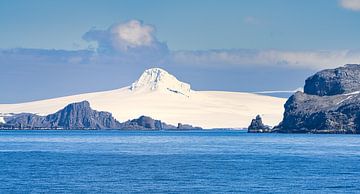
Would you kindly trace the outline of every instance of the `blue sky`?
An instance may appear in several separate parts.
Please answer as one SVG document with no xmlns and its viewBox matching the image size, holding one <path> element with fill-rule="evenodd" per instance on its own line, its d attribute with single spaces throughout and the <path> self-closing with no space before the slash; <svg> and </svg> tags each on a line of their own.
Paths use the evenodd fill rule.
<svg viewBox="0 0 360 194">
<path fill-rule="evenodd" d="M 2 27 L 0 41 L 3 48 L 23 47 L 32 48 L 78 49 L 78 44 L 85 48 L 86 43 L 81 40 L 81 36 L 92 27 L 106 28 L 115 23 L 134 19 L 138 19 L 156 26 L 159 39 L 167 42 L 170 48 L 175 50 L 188 49 L 192 50 L 203 49 L 229 49 L 233 48 L 266 49 L 272 48 L 281 49 L 343 49 L 356 48 L 360 41 L 357 37 L 360 24 L 360 18 L 359 13 L 340 7 L 337 0 L 251 0 L 198 1 L 186 0 L 176 1 L 172 0 L 168 1 L 162 0 L 146 1 L 134 0 L 128 1 L 114 0 L 99 1 L 89 0 L 85 1 L 61 0 L 48 1 L 44 0 L 1 0 L 0 5 L 0 22 Z"/>
<path fill-rule="evenodd" d="M 79 93 L 117 88 L 128 84 L 135 80 L 144 69 L 157 66 L 163 67 L 181 79 L 191 83 L 194 89 L 205 90 L 209 89 L 239 91 L 282 90 L 292 90 L 302 86 L 305 78 L 312 73 L 320 69 L 336 67 L 348 63 L 360 63 L 360 0 L 228 0 L 218 1 L 212 0 L 195 1 L 135 0 L 122 1 L 68 0 L 1 0 L 0 5 L 0 60 L 2 91 L 0 103 L 11 103 Z"/>
</svg>

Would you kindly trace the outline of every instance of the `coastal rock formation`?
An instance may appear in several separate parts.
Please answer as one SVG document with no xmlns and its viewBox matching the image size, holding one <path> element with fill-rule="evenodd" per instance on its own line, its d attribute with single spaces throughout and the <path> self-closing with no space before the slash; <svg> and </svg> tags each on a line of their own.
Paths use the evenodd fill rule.
<svg viewBox="0 0 360 194">
<path fill-rule="evenodd" d="M 202 130 L 202 128 L 200 127 L 195 127 L 191 125 L 187 124 L 178 123 L 178 126 L 174 129 L 179 130 Z"/>
<path fill-rule="evenodd" d="M 184 124 L 179 123 L 177 127 L 172 125 L 167 124 L 163 122 L 160 120 L 155 120 L 150 117 L 144 116 L 142 116 L 137 119 L 130 120 L 126 122 L 122 123 L 121 129 L 132 130 L 199 130 L 203 129 L 199 127 L 194 127 L 190 125 Z"/>
<path fill-rule="evenodd" d="M 146 116 L 142 116 L 137 119 L 130 120 L 123 123 L 118 122 L 109 112 L 99 111 L 94 110 L 90 107 L 90 103 L 86 100 L 81 102 L 70 104 L 53 114 L 50 114 L 46 116 L 41 116 L 30 113 L 15 114 L 4 118 L 5 123 L 0 124 L 0 128 L 7 129 L 113 129 L 136 130 L 181 130 L 202 129 L 197 127 L 193 127 L 190 125 L 183 125 L 179 124 L 178 126 L 169 125 L 159 120 L 155 120 Z"/>
<path fill-rule="evenodd" d="M 5 118 L 6 124 L 21 129 L 37 129 L 41 128 L 54 129 L 115 129 L 121 127 L 121 123 L 112 117 L 111 113 L 100 111 L 92 110 L 88 101 L 81 101 L 83 102 L 73 103 L 68 105 L 64 108 L 56 112 L 56 113 L 45 116 L 41 116 L 33 114 L 27 113 L 17 114 L 11 117 Z"/>
<path fill-rule="evenodd" d="M 248 132 L 251 133 L 259 133 L 270 132 L 271 128 L 270 127 L 263 124 L 262 119 L 260 116 L 261 115 L 257 115 L 255 119 L 252 119 L 250 126 L 248 128 Z"/>
<path fill-rule="evenodd" d="M 339 94 L 352 93 L 350 92 L 360 91 L 360 70 L 359 65 L 355 64 L 350 64 L 334 69 L 329 69 L 323 70 L 305 80 L 304 93 L 311 95 L 326 96 L 330 96 Z"/>
<path fill-rule="evenodd" d="M 123 123 L 122 124 L 121 128 L 123 129 L 130 130 L 159 130 L 163 129 L 163 123 L 159 120 L 155 120 L 149 117 L 146 116 L 142 116 L 137 119 L 130 120 Z"/>
<path fill-rule="evenodd" d="M 323 70 L 308 78 L 305 83 L 304 92 L 297 92 L 289 98 L 285 104 L 285 109 L 283 121 L 271 131 L 273 132 L 294 133 L 360 133 L 360 65 L 351 64 L 346 66 L 328 70 Z"/>
</svg>

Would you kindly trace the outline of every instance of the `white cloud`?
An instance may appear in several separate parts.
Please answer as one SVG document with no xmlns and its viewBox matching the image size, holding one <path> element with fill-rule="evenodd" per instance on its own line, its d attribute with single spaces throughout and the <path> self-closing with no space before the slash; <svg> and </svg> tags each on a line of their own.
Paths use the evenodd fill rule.
<svg viewBox="0 0 360 194">
<path fill-rule="evenodd" d="M 134 61 L 143 60 L 143 62 L 150 61 L 157 61 L 162 64 L 187 65 L 222 68 L 225 67 L 257 66 L 261 67 L 263 66 L 287 68 L 320 69 L 337 67 L 345 64 L 352 63 L 360 64 L 360 50 L 330 50 L 326 51 L 310 50 L 297 51 L 281 50 L 261 50 L 239 49 L 206 50 L 194 51 L 190 50 L 186 51 L 170 51 L 165 43 L 159 42 L 155 35 L 155 27 L 144 23 L 138 20 L 131 20 L 126 22 L 113 25 L 106 30 L 100 30 L 92 29 L 84 34 L 83 38 L 88 41 L 95 41 L 98 45 L 97 53 L 104 54 L 109 58 L 107 54 L 115 53 L 115 58 L 124 61 Z M 253 23 L 259 21 L 255 18 L 250 16 L 245 18 L 244 22 Z M 344 2 L 353 2 L 354 0 L 341 1 Z"/>
<path fill-rule="evenodd" d="M 355 11 L 360 11 L 360 0 L 340 0 L 339 2 L 342 7 L 346 9 L 354 10 Z"/>
<path fill-rule="evenodd" d="M 127 50 L 128 48 L 132 48 L 144 46 L 151 46 L 156 40 L 155 36 L 154 35 L 155 28 L 152 26 L 143 24 L 141 21 L 137 20 L 130 20 L 128 22 L 116 25 L 111 28 L 111 33 L 115 41 L 114 44 L 115 47 L 119 47 L 122 50 Z"/>
<path fill-rule="evenodd" d="M 84 34 L 83 37 L 84 40 L 97 43 L 97 50 L 101 52 L 115 51 L 128 52 L 135 54 L 135 52 L 139 53 L 143 53 L 149 51 L 163 52 L 167 52 L 168 49 L 166 44 L 158 41 L 155 35 L 156 30 L 154 26 L 148 24 L 144 24 L 142 21 L 136 20 L 132 20 L 122 23 L 115 24 L 111 26 L 106 30 L 102 30 L 92 29 Z"/>
<path fill-rule="evenodd" d="M 337 67 L 346 64 L 352 63 L 360 64 L 360 51 L 341 50 L 335 51 L 292 51 L 270 50 L 249 50 L 244 49 L 240 50 L 220 50 L 198 51 L 176 51 L 172 53 L 172 58 L 176 64 L 187 64 L 203 66 L 229 66 L 233 67 L 240 66 L 247 66 L 251 65 L 264 66 L 293 67 L 311 69 L 319 69 Z"/>
</svg>

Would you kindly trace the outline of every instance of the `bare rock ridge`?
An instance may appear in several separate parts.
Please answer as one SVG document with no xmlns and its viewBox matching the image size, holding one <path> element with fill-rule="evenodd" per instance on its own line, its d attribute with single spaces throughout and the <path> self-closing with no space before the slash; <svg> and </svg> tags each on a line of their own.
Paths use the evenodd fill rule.
<svg viewBox="0 0 360 194">
<path fill-rule="evenodd" d="M 25 129 L 38 129 L 42 128 L 53 129 L 106 129 L 119 128 L 121 124 L 112 117 L 111 113 L 99 111 L 92 110 L 88 101 L 81 101 L 83 102 L 69 104 L 64 108 L 60 110 L 55 113 L 44 116 L 39 116 L 35 114 L 25 113 L 17 114 L 11 117 L 5 117 L 6 125 L 10 125 L 14 128 Z"/>
<path fill-rule="evenodd" d="M 189 125 L 184 125 L 187 127 L 182 127 L 182 125 L 176 126 L 169 125 L 158 120 L 155 120 L 149 117 L 143 116 L 137 119 L 130 120 L 123 123 L 118 122 L 112 115 L 110 112 L 98 111 L 91 109 L 89 101 L 81 101 L 83 102 L 73 103 L 68 105 L 55 113 L 44 116 L 40 116 L 35 114 L 27 113 L 16 114 L 4 118 L 5 122 L 6 123 L 0 124 L 0 129 L 116 129 L 139 130 L 165 130 L 200 129 L 202 128 L 196 128 Z"/>
<path fill-rule="evenodd" d="M 288 99 L 284 106 L 285 110 L 282 122 L 271 130 L 271 132 L 292 133 L 347 133 L 356 134 L 360 133 L 360 65 L 351 64 L 334 69 L 323 70 L 310 77 L 305 81 L 304 92 L 297 92 Z"/>
</svg>

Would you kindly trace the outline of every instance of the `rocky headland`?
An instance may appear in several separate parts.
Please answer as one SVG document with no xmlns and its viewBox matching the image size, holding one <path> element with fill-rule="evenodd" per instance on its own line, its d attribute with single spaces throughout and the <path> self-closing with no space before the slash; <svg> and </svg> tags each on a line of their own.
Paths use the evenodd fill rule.
<svg viewBox="0 0 360 194">
<path fill-rule="evenodd" d="M 285 110 L 282 122 L 268 132 L 291 133 L 346 133 L 355 134 L 360 133 L 360 65 L 356 64 L 349 64 L 339 68 L 323 70 L 306 79 L 304 88 L 304 92 L 297 92 L 288 99 L 284 106 Z M 257 130 L 249 128 L 248 132 L 257 132 Z M 257 127 L 261 128 L 262 126 Z"/>
<path fill-rule="evenodd" d="M 0 129 L 72 129 L 110 129 L 133 130 L 185 130 L 202 129 L 198 127 L 193 127 L 190 125 L 184 125 L 179 123 L 178 126 L 169 125 L 159 120 L 156 120 L 146 116 L 142 116 L 137 119 L 130 120 L 122 123 L 116 120 L 110 112 L 98 111 L 91 109 L 89 101 L 81 101 L 83 102 L 72 103 L 55 113 L 44 116 L 28 113 L 15 114 L 5 117 L 4 118 L 5 123 L 0 123 Z"/>
</svg>

